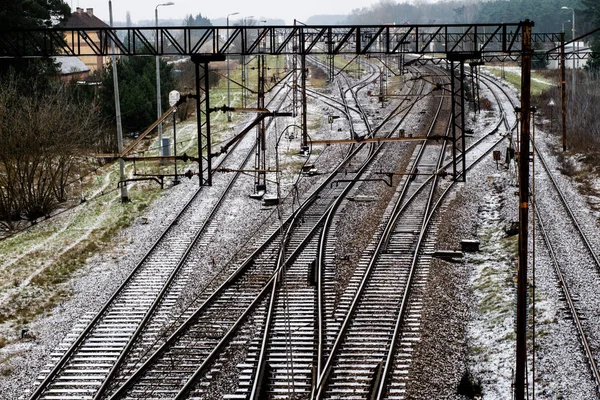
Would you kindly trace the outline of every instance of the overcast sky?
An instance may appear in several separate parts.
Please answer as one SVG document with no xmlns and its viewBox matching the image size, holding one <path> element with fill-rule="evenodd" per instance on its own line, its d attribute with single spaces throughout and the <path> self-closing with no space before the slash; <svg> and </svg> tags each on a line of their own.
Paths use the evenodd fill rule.
<svg viewBox="0 0 600 400">
<path fill-rule="evenodd" d="M 260 0 L 256 1 L 248 0 L 172 0 L 175 5 L 159 7 L 159 19 L 182 19 L 189 14 L 195 15 L 199 13 L 210 19 L 225 17 L 229 13 L 239 12 L 238 16 L 230 16 L 230 23 L 240 18 L 253 16 L 257 20 L 271 18 L 285 19 L 286 24 L 292 24 L 294 19 L 305 22 L 311 15 L 328 14 L 349 14 L 353 9 L 367 7 L 380 1 L 378 0 L 289 0 Z M 134 23 L 141 20 L 154 20 L 154 14 L 156 5 L 170 0 L 147 1 L 143 0 L 112 0 L 114 21 L 125 21 L 128 10 Z M 108 0 L 65 0 L 74 11 L 76 7 L 87 8 L 93 8 L 95 16 L 108 23 L 109 19 Z M 413 0 L 409 0 L 412 4 Z"/>
</svg>

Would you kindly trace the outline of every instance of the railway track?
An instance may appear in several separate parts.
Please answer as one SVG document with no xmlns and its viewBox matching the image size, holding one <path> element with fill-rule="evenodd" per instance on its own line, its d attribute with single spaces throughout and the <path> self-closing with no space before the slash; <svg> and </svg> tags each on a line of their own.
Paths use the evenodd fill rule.
<svg viewBox="0 0 600 400">
<path fill-rule="evenodd" d="M 331 228 L 340 204 L 350 193 L 359 194 L 357 182 L 377 174 L 372 165 L 383 145 L 355 144 L 339 166 L 300 207 L 278 209 L 280 219 L 246 250 L 241 252 L 193 296 L 183 294 L 182 289 L 190 284 L 189 272 L 195 267 L 194 257 L 186 259 L 196 241 L 208 242 L 210 217 L 181 214 L 169 229 L 174 237 L 187 236 L 188 243 L 177 245 L 181 254 L 162 275 L 149 268 L 145 275 L 135 276 L 144 270 L 143 261 L 130 278 L 137 282 L 153 282 L 151 288 L 124 285 L 115 297 L 130 290 L 132 294 L 123 304 L 107 303 L 104 310 L 89 323 L 81 325 L 82 333 L 73 339 L 56 365 L 42 382 L 31 398 L 62 398 L 74 394 L 84 398 L 146 398 L 151 397 L 184 398 L 189 395 L 230 398 L 288 398 L 292 395 L 327 397 L 333 392 L 327 388 L 344 386 L 342 374 L 329 375 L 334 369 L 330 361 L 342 357 L 336 353 L 336 343 L 348 340 L 341 319 L 354 313 L 351 309 L 353 286 L 340 299 L 333 288 L 336 277 L 326 261 L 327 248 L 334 248 L 335 238 Z M 390 254 L 380 254 L 381 262 L 369 257 L 377 253 L 371 246 L 357 268 L 357 278 L 370 263 L 382 274 L 377 278 L 365 278 L 365 282 L 403 282 L 410 287 L 422 286 L 428 256 L 421 256 L 421 265 L 412 272 L 404 268 L 400 271 L 390 256 L 395 250 L 403 254 L 416 246 L 407 239 L 414 239 L 417 227 L 427 225 L 431 212 L 420 210 L 420 217 L 406 215 L 401 229 L 382 235 Z M 363 373 L 370 393 L 394 392 L 398 388 L 387 386 L 387 376 L 404 375 L 401 365 L 406 364 L 398 354 L 410 353 L 409 348 L 389 346 L 387 353 L 388 363 L 370 363 Z M 436 173 L 444 168 L 444 150 L 437 149 L 438 156 L 424 155 L 424 163 L 413 162 L 413 174 L 419 169 L 423 175 L 414 175 L 412 187 L 416 194 L 400 196 L 411 199 L 425 192 L 424 186 L 429 184 L 429 208 L 435 201 Z M 396 106 L 378 127 L 371 128 L 363 110 L 357 105 L 353 110 L 360 113 L 365 132 L 372 135 L 387 129 L 389 135 L 401 125 L 397 118 L 402 106 Z M 418 289 L 414 289 L 412 305 L 404 307 L 395 324 L 417 327 L 420 310 Z M 169 244 L 159 240 L 154 246 L 174 258 Z M 408 200 L 404 203 L 396 197 L 403 210 L 423 202 Z M 401 213 L 391 208 L 385 219 L 394 220 Z M 343 98 L 360 103 L 349 88 Z M 124 311 L 124 317 L 107 312 L 113 309 Z M 147 265 L 165 264 L 159 257 Z M 237 378 L 239 383 L 223 381 L 224 377 Z M 356 157 L 367 161 L 358 169 Z M 432 245 L 428 243 L 421 252 L 428 253 Z M 390 343 L 405 343 L 395 336 Z M 376 283 L 370 289 L 379 296 Z M 200 208 L 191 202 L 187 209 Z M 219 209 L 220 199 L 211 209 Z M 352 352 L 350 345 L 340 347 Z M 383 129 L 388 122 L 394 127 Z M 421 232 L 419 242 L 426 236 Z M 190 238 L 190 231 L 198 233 Z M 401 382 L 393 377 L 390 382 Z"/>
<path fill-rule="evenodd" d="M 591 376 L 596 388 L 596 396 L 600 395 L 600 372 L 598 368 L 600 345 L 600 330 L 595 322 L 600 318 L 600 314 L 595 301 L 600 283 L 600 260 L 597 254 L 598 244 L 593 237 L 589 237 L 589 230 L 585 229 L 573 209 L 573 198 L 562 187 L 554 175 L 543 154 L 535 146 L 535 160 L 543 167 L 535 169 L 535 199 L 534 203 L 535 221 L 551 260 L 559 286 L 563 294 L 566 307 L 575 327 Z M 564 245 L 564 232 L 569 232 L 569 246 Z"/>
<path fill-rule="evenodd" d="M 339 329 L 335 328 L 338 332 L 319 378 L 315 398 L 405 398 L 405 387 L 413 346 L 418 340 L 418 328 L 429 258 L 428 254 L 434 248 L 434 242 L 427 242 L 427 235 L 434 237 L 436 226 L 428 234 L 425 229 L 429 224 L 432 214 L 452 187 L 449 183 L 436 200 L 435 193 L 435 173 L 443 167 L 442 161 L 445 151 L 441 145 L 436 164 L 431 164 L 431 156 L 421 155 L 426 162 L 421 167 L 430 178 L 423 178 L 424 183 L 415 190 L 404 204 L 401 199 L 396 204 L 402 211 L 396 210 L 378 242 L 371 246 L 370 253 L 363 260 L 363 271 L 355 276 L 356 295 L 348 296 L 351 305 L 345 314 L 338 305 L 334 313 L 347 316 Z M 468 155 L 470 168 L 496 146 L 503 138 L 488 139 L 490 135 L 486 134 L 470 146 Z M 490 133 L 496 132 L 506 122 L 502 118 Z M 417 195 L 425 197 L 426 201 L 422 199 L 413 202 Z M 396 225 L 401 214 L 402 225 Z M 421 209 L 410 209 L 414 205 Z M 404 286 L 404 292 L 397 289 Z M 394 311 L 398 316 L 393 318 Z"/>
<path fill-rule="evenodd" d="M 573 327 L 579 340 L 582 356 L 586 361 L 590 375 L 589 379 L 594 383 L 596 397 L 600 397 L 600 374 L 597 355 L 600 348 L 600 331 L 594 322 L 599 317 L 595 299 L 597 291 L 600 286 L 600 260 L 597 254 L 599 245 L 595 239 L 595 234 L 590 225 L 582 222 L 587 216 L 578 214 L 577 210 L 587 208 L 583 205 L 577 206 L 578 197 L 570 194 L 571 189 L 564 190 L 562 178 L 555 176 L 555 168 L 551 166 L 543 152 L 533 141 L 534 160 L 532 188 L 532 207 L 535 218 L 532 218 L 533 232 L 540 232 L 537 240 L 542 243 L 561 293 L 565 311 L 573 322 Z M 499 92 L 513 105 L 513 100 L 500 85 L 493 80 L 484 77 L 485 82 Z M 569 245 L 565 246 L 564 232 L 569 232 Z M 534 167 L 541 164 L 541 168 Z"/>
<path fill-rule="evenodd" d="M 240 363 L 245 381 L 241 389 L 229 398 L 307 398 L 309 391 L 315 388 L 316 377 L 320 372 L 320 348 L 315 361 L 315 334 L 322 329 L 324 318 L 315 318 L 315 291 L 311 286 L 315 285 L 318 289 L 321 284 L 319 255 L 315 260 L 313 251 L 303 257 L 303 261 L 284 265 L 288 266 L 287 273 L 282 279 L 281 290 L 273 292 L 266 324 L 269 328 L 262 331 L 262 339 L 254 341 L 251 347 L 255 349 L 249 357 L 253 360 L 258 360 L 258 366 L 252 362 Z M 409 312 L 411 321 L 417 320 L 419 311 L 418 301 Z M 335 315 L 344 315 L 342 308 L 328 304 L 328 308 L 334 310 Z M 356 385 L 356 371 L 352 371 L 348 380 Z M 318 291 L 316 302 L 318 309 L 324 296 Z M 333 396 L 344 396 L 337 386 Z M 324 251 L 322 238 L 317 252 Z M 327 283 L 330 287 L 335 278 L 335 274 L 329 274 L 333 279 Z M 321 230 L 321 238 L 328 236 Z M 200 392 L 193 392 L 193 396 L 200 396 Z M 244 390 L 252 386 L 252 391 Z M 497 144 L 497 139 L 492 145 Z"/>
<path fill-rule="evenodd" d="M 253 387 L 249 398 L 303 398 L 312 392 L 316 378 L 320 356 L 316 352 L 318 348 L 315 338 L 322 329 L 322 322 L 320 318 L 322 306 L 322 264 L 320 260 L 324 252 L 335 244 L 335 239 L 331 234 L 332 221 L 339 216 L 338 210 L 343 207 L 350 193 L 359 194 L 358 184 L 352 187 L 348 186 L 339 194 L 327 213 L 323 226 L 318 234 L 307 247 L 297 259 L 284 263 L 283 271 L 285 271 L 280 281 L 279 290 L 273 292 L 267 316 L 267 324 L 260 342 L 254 344 L 260 351 L 256 357 L 258 365 L 254 366 L 250 363 L 243 364 L 249 377 L 252 370 L 260 371 L 253 383 L 249 380 L 242 386 Z M 393 116 L 397 116 L 398 110 L 404 102 L 401 102 L 377 128 L 366 130 L 373 133 L 382 130 L 383 125 Z M 370 149 L 370 158 L 384 154 L 384 146 L 379 145 Z M 368 177 L 373 175 L 371 163 L 365 163 L 359 174 Z M 348 99 L 357 103 L 356 94 L 350 97 L 345 96 L 346 102 L 345 109 L 349 108 Z M 397 118 L 396 125 L 401 124 L 404 118 Z M 358 90 L 364 88 L 364 84 L 360 84 Z M 369 76 L 365 81 L 370 81 L 373 76 Z M 364 113 L 364 108 L 356 107 Z"/>
<path fill-rule="evenodd" d="M 206 234 L 212 232 L 210 228 L 216 214 L 221 208 L 241 174 L 237 173 L 228 181 L 221 181 L 211 188 L 212 193 L 207 195 L 215 202 L 208 208 L 204 192 L 198 189 L 118 289 L 97 314 L 81 322 L 52 355 L 52 365 L 40 375 L 30 399 L 57 398 L 68 398 L 72 395 L 88 398 L 99 397 L 105 389 L 106 382 L 110 381 L 127 355 L 145 353 L 134 347 L 143 331 L 150 332 L 151 337 L 161 337 L 173 318 L 176 303 L 188 281 L 194 267 L 190 261 L 197 249 L 201 237 L 207 240 Z M 227 166 L 241 170 L 254 153 L 252 145 L 243 144 L 245 155 L 234 160 L 228 155 L 221 157 L 216 163 L 216 168 Z M 146 344 L 154 341 L 144 338 Z"/>
<path fill-rule="evenodd" d="M 277 287 L 277 282 L 282 270 L 282 260 L 293 259 L 314 236 L 322 223 L 323 215 L 346 185 L 328 186 L 337 174 L 333 173 L 321 187 L 325 189 L 310 198 L 300 210 L 296 212 L 274 232 L 259 252 L 252 255 L 242 262 L 242 266 L 250 264 L 260 271 L 268 271 L 263 275 L 250 274 L 252 279 L 241 278 L 233 275 L 226 283 L 232 294 L 226 295 L 227 289 L 223 288 L 214 292 L 210 299 L 200 306 L 189 319 L 122 387 L 114 393 L 113 398 L 138 396 L 138 392 L 147 395 L 148 390 L 164 393 L 169 397 L 178 398 L 197 386 L 201 392 L 210 382 L 198 383 L 213 360 L 242 326 L 244 322 L 256 308 L 260 308 L 262 299 L 268 296 L 269 291 Z M 186 365 L 197 365 L 196 370 L 181 368 L 173 374 L 180 377 L 172 382 L 158 382 L 156 378 L 157 371 L 164 371 L 169 360 L 180 360 L 186 358 Z M 225 321 L 222 316 L 223 312 L 212 310 L 211 307 L 225 307 L 224 311 L 230 316 L 234 313 L 229 309 L 234 302 L 237 308 L 243 310 L 235 324 Z M 210 344 L 203 333 L 203 327 L 216 325 L 226 327 Z M 245 281 L 260 282 L 262 289 L 253 291 L 243 286 Z M 359 145 L 348 160 L 353 158 L 367 146 Z M 187 349 L 200 347 L 206 351 L 196 353 Z M 219 316 L 217 321 L 208 322 L 201 318 L 213 318 Z M 288 255 L 280 251 L 283 247 L 289 249 Z M 343 163 L 338 169 L 338 173 L 345 167 Z M 277 264 L 272 263 L 274 258 L 278 260 Z M 202 343 L 195 339 L 202 337 Z M 244 293 L 243 300 L 239 293 Z M 297 226 L 301 220 L 301 226 Z"/>
<path fill-rule="evenodd" d="M 319 345 L 319 355 L 326 357 L 318 371 L 318 379 L 315 389 L 315 398 L 323 398 L 356 396 L 363 398 L 372 394 L 377 384 L 375 377 L 381 375 L 381 362 L 394 325 L 394 311 L 398 305 L 397 296 L 403 293 L 399 288 L 408 283 L 405 269 L 401 266 L 399 258 L 394 256 L 395 249 L 403 254 L 403 258 L 410 253 L 413 242 L 405 238 L 396 238 L 393 233 L 399 213 L 398 207 L 412 195 L 425 175 L 413 175 L 414 180 L 405 179 L 402 192 L 397 200 L 377 241 L 363 255 L 353 283 L 346 292 L 346 301 L 341 301 L 333 313 L 346 316 L 340 326 L 334 318 L 321 316 L 325 326 Z M 413 174 L 417 172 L 419 163 L 422 169 L 427 164 L 429 168 L 422 170 L 424 174 L 435 173 L 443 158 L 444 150 L 422 143 L 410 169 Z M 404 215 L 402 226 L 413 236 L 420 216 L 424 219 L 426 212 L 420 206 L 428 203 L 418 201 L 410 204 L 419 204 L 418 209 Z M 441 100 L 437 112 L 428 133 L 433 130 L 442 108 Z M 430 166 L 431 157 L 437 152 L 439 162 Z M 324 297 L 326 302 L 336 298 L 326 293 Z M 325 307 L 333 310 L 333 304 Z M 335 323 L 328 323 L 332 318 Z M 435 181 L 430 188 L 435 187 Z"/>
</svg>

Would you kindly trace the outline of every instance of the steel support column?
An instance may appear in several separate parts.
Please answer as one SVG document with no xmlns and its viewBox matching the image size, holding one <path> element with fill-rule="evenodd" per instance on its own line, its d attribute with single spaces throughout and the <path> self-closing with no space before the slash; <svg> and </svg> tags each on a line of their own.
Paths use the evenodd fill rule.
<svg viewBox="0 0 600 400">
<path fill-rule="evenodd" d="M 294 35 L 293 42 L 293 46 L 292 44 L 293 49 L 292 62 L 292 84 L 293 88 L 292 93 L 292 107 L 293 117 L 295 118 L 297 117 L 298 97 L 298 56 L 296 52 L 298 48 L 298 37 Z"/>
<path fill-rule="evenodd" d="M 560 53 L 561 75 L 561 96 L 562 118 L 562 139 L 563 151 L 566 151 L 566 95 L 566 62 L 564 40 L 564 32 L 561 32 L 561 48 Z"/>
<path fill-rule="evenodd" d="M 474 110 L 476 113 L 480 113 L 480 101 L 479 78 L 479 72 L 480 65 L 485 64 L 479 60 L 475 62 L 471 62 L 469 63 L 471 71 L 472 100 L 474 104 Z"/>
<path fill-rule="evenodd" d="M 254 193 L 257 194 L 266 192 L 266 131 L 265 133 L 266 128 L 264 119 L 262 119 L 257 126 L 256 133 L 255 169 L 255 178 Z M 266 70 L 265 59 L 264 55 L 258 55 L 257 58 L 258 84 L 257 107 L 259 109 L 265 109 L 265 92 Z"/>
<path fill-rule="evenodd" d="M 303 50 L 301 57 L 301 75 L 302 97 L 301 101 L 302 107 L 302 116 L 301 114 L 302 122 L 302 133 L 301 148 L 304 150 L 308 148 L 308 143 L 307 120 L 307 96 L 306 91 L 307 79 L 306 56 Z"/>
<path fill-rule="evenodd" d="M 301 152 L 308 149 L 307 117 L 307 106 L 306 83 L 307 79 L 306 58 L 307 53 L 306 46 L 306 39 L 304 30 L 301 30 L 297 36 L 298 44 L 296 51 L 299 55 L 301 59 L 300 61 L 301 65 L 300 77 L 301 81 L 301 125 L 302 129 L 301 140 Z"/>
<path fill-rule="evenodd" d="M 452 103 L 451 107 L 452 115 L 452 147 L 453 169 L 453 176 L 456 181 L 465 181 L 466 159 L 462 156 L 466 146 L 464 133 L 465 119 L 464 96 L 463 83 L 465 78 L 464 67 L 464 63 L 467 56 L 460 56 L 454 55 L 451 57 L 449 56 L 451 68 L 451 81 Z"/>
<path fill-rule="evenodd" d="M 329 78 L 329 82 L 333 82 L 335 76 L 334 61 L 335 60 L 334 47 L 335 42 L 332 36 L 332 32 L 329 30 L 327 39 L 325 43 L 327 46 L 327 55 L 326 53 L 327 67 L 328 71 L 327 72 Z"/>
<path fill-rule="evenodd" d="M 327 54 L 326 57 L 327 59 L 327 63 L 329 82 L 333 82 L 335 77 L 335 71 L 334 67 L 335 59 L 335 55 L 333 54 Z"/>
<path fill-rule="evenodd" d="M 200 186 L 212 186 L 212 181 L 211 144 L 210 119 L 210 114 L 209 109 L 210 105 L 209 92 L 209 70 L 208 66 L 210 61 L 225 61 L 225 55 L 195 55 L 190 58 L 195 65 L 196 85 L 196 107 L 198 147 L 198 173 Z M 204 134 L 202 130 L 202 113 L 206 118 Z M 202 92 L 204 92 L 204 102 L 202 98 Z M 203 80 L 203 85 L 200 84 Z"/>
<path fill-rule="evenodd" d="M 534 23 L 527 20 L 522 25 L 523 32 L 522 51 L 521 92 L 521 133 L 519 163 L 519 231 L 518 254 L 519 252 L 517 279 L 517 329 L 516 352 L 515 383 L 515 400 L 524 400 L 526 397 L 527 349 L 526 337 L 527 325 L 527 288 L 529 203 L 530 187 L 529 183 L 530 173 L 530 117 L 531 103 L 530 99 L 531 79 L 532 43 L 531 30 Z"/>
<path fill-rule="evenodd" d="M 244 108 L 246 107 L 246 89 L 247 85 L 246 78 L 246 71 L 245 56 L 241 54 L 241 107 Z"/>
</svg>

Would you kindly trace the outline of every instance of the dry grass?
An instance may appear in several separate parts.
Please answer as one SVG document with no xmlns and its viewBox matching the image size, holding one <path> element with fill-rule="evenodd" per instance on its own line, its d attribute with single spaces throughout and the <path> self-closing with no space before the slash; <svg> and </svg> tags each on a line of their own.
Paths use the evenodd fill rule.
<svg viewBox="0 0 600 400">
<path fill-rule="evenodd" d="M 115 247 L 120 239 L 118 233 L 133 222 L 163 192 L 156 183 L 140 183 L 130 186 L 129 195 L 131 202 L 120 204 L 120 193 L 117 189 L 118 173 L 118 164 L 105 166 L 95 174 L 88 177 L 83 181 L 83 191 L 86 195 L 87 201 L 68 212 L 38 224 L 29 229 L 0 242 L 0 323 L 5 334 L 14 335 L 15 330 L 30 323 L 33 319 L 52 311 L 55 306 L 69 299 L 72 294 L 70 280 L 85 264 L 92 255 Z M 196 147 L 195 120 L 178 124 L 177 141 L 185 143 L 178 147 L 178 152 L 192 154 Z M 172 165 L 137 166 L 138 174 L 143 167 L 149 171 L 172 171 Z M 213 119 L 215 131 L 225 124 L 224 114 Z M 213 104 L 221 103 L 224 91 L 216 89 Z M 127 164 L 126 173 L 133 174 L 133 165 Z M 147 145 L 146 154 L 156 150 Z M 170 135 L 172 130 L 166 127 L 165 136 Z M 222 80 L 221 85 L 225 86 L 226 82 Z M 151 144 L 156 141 L 148 139 Z"/>
<path fill-rule="evenodd" d="M 531 82 L 531 94 L 534 96 L 539 95 L 551 89 L 551 85 L 532 79 Z M 521 75 L 519 74 L 508 71 L 505 71 L 504 73 L 506 81 L 518 89 L 520 89 L 521 85 Z M 501 77 L 502 72 L 498 69 L 489 69 L 489 72 L 496 76 Z M 541 76 L 536 73 L 532 73 L 532 78 L 543 79 L 545 82 L 545 79 Z"/>
<path fill-rule="evenodd" d="M 598 124 L 596 116 L 600 114 L 600 88 L 597 81 L 582 71 L 579 71 L 577 77 L 576 97 L 573 103 L 572 98 L 572 92 L 567 84 L 566 115 L 566 136 L 568 150 L 572 153 L 578 153 L 586 156 L 581 160 L 588 165 L 591 169 L 595 169 L 599 160 L 597 155 L 600 151 L 600 124 Z M 540 115 L 549 121 L 552 117 L 552 129 L 548 124 L 543 128 L 557 135 L 562 135 L 561 97 L 557 82 L 556 86 L 545 92 L 533 96 L 533 102 L 538 108 Z M 556 80 L 556 71 L 545 73 Z M 552 108 L 548 106 L 551 99 L 555 102 L 556 106 Z M 566 82 L 570 82 L 569 75 Z"/>
<path fill-rule="evenodd" d="M 48 312 L 58 304 L 67 300 L 71 294 L 71 287 L 67 284 L 74 273 L 84 266 L 87 259 L 95 253 L 114 247 L 116 243 L 116 233 L 131 223 L 161 192 L 156 189 L 131 192 L 139 198 L 129 203 L 123 204 L 114 203 L 106 208 L 102 203 L 94 207 L 86 207 L 81 213 L 90 213 L 83 218 L 80 226 L 76 220 L 70 228 L 64 231 L 65 235 L 55 237 L 52 244 L 48 244 L 47 248 L 34 252 L 11 266 L 1 287 L 3 292 L 11 289 L 8 299 L 0 304 L 0 323 L 8 322 L 13 326 L 24 326 L 37 316 Z M 101 222 L 98 226 L 90 229 L 85 238 L 79 241 L 67 234 L 72 231 L 81 234 L 92 215 Z M 21 287 L 23 281 L 31 277 L 28 284 Z M 61 243 L 69 249 L 61 252 Z"/>
</svg>

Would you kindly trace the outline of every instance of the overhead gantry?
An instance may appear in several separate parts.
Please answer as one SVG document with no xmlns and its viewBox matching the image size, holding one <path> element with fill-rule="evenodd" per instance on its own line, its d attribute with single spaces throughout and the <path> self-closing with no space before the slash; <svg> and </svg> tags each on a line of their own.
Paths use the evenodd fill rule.
<svg viewBox="0 0 600 400">
<path fill-rule="evenodd" d="M 533 22 L 527 20 L 519 23 L 484 24 L 372 25 L 311 26 L 303 25 L 281 26 L 193 27 L 54 28 L 0 30 L 0 58 L 33 58 L 57 56 L 115 55 L 142 56 L 154 55 L 189 56 L 196 65 L 196 84 L 199 166 L 200 185 L 212 185 L 210 113 L 208 90 L 208 66 L 211 61 L 224 60 L 227 55 L 292 55 L 301 57 L 301 81 L 305 82 L 305 56 L 313 54 L 325 54 L 330 61 L 335 55 L 393 55 L 414 54 L 421 63 L 437 58 L 450 64 L 452 83 L 452 136 L 444 139 L 452 141 L 453 177 L 457 180 L 465 180 L 464 152 L 465 146 L 464 123 L 464 95 L 461 83 L 465 79 L 464 64 L 509 59 L 521 61 L 521 106 L 519 110 L 521 129 L 519 174 L 520 227 L 517 302 L 517 360 L 515 372 L 515 399 L 523 399 L 525 394 L 527 302 L 526 298 L 529 195 L 530 84 L 533 49 L 532 42 L 541 41 L 558 43 L 562 40 L 560 34 L 544 34 L 532 35 Z M 202 110 L 206 119 L 203 132 Z M 307 100 L 304 94 L 302 101 L 305 106 Z"/>
</svg>

